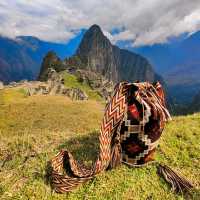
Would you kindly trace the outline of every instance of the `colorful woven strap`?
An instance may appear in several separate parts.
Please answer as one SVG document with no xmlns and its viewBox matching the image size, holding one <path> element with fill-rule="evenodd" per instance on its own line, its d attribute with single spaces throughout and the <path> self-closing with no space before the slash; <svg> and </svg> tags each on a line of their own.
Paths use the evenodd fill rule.
<svg viewBox="0 0 200 200">
<path fill-rule="evenodd" d="M 101 125 L 100 132 L 99 140 L 100 144 L 100 152 L 99 156 L 97 160 L 91 169 L 88 169 L 84 166 L 79 164 L 68 151 L 62 151 L 55 156 L 51 161 L 52 171 L 52 186 L 54 187 L 55 191 L 61 193 L 70 191 L 78 185 L 86 181 L 91 179 L 95 175 L 100 172 L 108 168 L 111 158 L 111 142 L 113 134 L 119 124 L 123 119 L 126 107 L 126 94 L 128 90 L 128 85 L 125 83 L 119 83 L 115 88 L 115 90 L 110 102 L 106 106 L 104 117 Z M 63 171 L 64 165 L 68 161 L 71 171 L 71 175 L 66 175 L 68 174 L 63 175 Z"/>
</svg>

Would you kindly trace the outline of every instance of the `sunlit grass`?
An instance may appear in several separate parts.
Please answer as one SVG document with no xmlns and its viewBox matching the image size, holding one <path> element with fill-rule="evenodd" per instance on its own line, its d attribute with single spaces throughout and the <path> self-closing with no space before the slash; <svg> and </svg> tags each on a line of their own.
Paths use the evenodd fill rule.
<svg viewBox="0 0 200 200">
<path fill-rule="evenodd" d="M 71 101 L 69 98 L 61 96 L 36 96 L 28 97 L 18 90 L 8 89 L 0 92 L 0 98 L 4 98 L 3 103 L 0 103 L 0 199 L 8 200 L 13 199 L 74 199 L 134 199 L 138 200 L 143 199 L 164 199 L 168 200 L 183 199 L 182 195 L 176 195 L 170 192 L 170 188 L 156 173 L 156 167 L 151 165 L 141 168 L 132 168 L 122 165 L 116 169 L 99 174 L 95 179 L 80 187 L 72 193 L 62 195 L 54 193 L 46 182 L 46 163 L 62 148 L 70 150 L 74 154 L 76 158 L 82 160 L 89 165 L 94 161 L 98 152 L 98 131 L 104 111 L 104 104 L 93 100 L 85 101 Z M 176 117 L 168 124 L 161 138 L 157 153 L 156 159 L 160 162 L 166 163 L 173 168 L 182 172 L 182 174 L 192 181 L 197 188 L 200 188 L 200 114 L 196 114 L 182 117 Z M 200 199 L 196 193 L 196 200 Z"/>
</svg>

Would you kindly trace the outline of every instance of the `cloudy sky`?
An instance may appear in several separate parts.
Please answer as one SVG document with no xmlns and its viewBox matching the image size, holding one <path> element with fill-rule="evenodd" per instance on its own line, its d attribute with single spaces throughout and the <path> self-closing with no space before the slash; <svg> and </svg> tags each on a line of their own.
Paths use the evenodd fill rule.
<svg viewBox="0 0 200 200">
<path fill-rule="evenodd" d="M 113 43 L 123 40 L 134 41 L 133 45 L 138 46 L 149 44 L 161 43 L 166 42 L 168 38 L 179 35 L 186 32 L 191 33 L 200 30 L 200 0 L 122 0 L 39 0 L 0 0 L 0 34 L 6 36 L 14 38 L 15 36 L 22 35 L 31 35 L 47 41 L 61 42 L 65 42 L 72 38 L 83 28 L 87 28 L 93 24 L 97 24 L 101 26 L 105 34 L 110 38 Z"/>
</svg>

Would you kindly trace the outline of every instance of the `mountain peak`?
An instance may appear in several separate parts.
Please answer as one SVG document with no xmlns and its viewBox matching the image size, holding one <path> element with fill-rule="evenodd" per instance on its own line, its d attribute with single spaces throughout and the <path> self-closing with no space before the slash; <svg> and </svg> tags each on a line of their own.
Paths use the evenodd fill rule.
<svg viewBox="0 0 200 200">
<path fill-rule="evenodd" d="M 87 30 L 91 32 L 92 31 L 98 32 L 102 32 L 102 31 L 99 25 L 95 24 L 94 24 Z"/>
<path fill-rule="evenodd" d="M 96 24 L 95 24 L 91 26 L 86 32 L 83 38 L 84 41 L 84 39 L 88 41 L 88 40 L 92 40 L 96 38 L 102 39 L 101 40 L 105 38 L 107 39 L 104 35 L 100 27 L 101 26 L 99 26 Z"/>
<path fill-rule="evenodd" d="M 106 36 L 105 37 L 101 29 L 98 25 L 94 24 L 86 31 L 80 44 L 78 49 L 77 50 L 76 55 L 77 55 L 81 58 L 82 62 L 84 60 L 84 62 L 83 62 L 85 66 L 88 66 L 90 61 L 84 59 L 89 57 L 87 56 L 91 54 L 93 58 L 96 57 L 100 56 L 101 52 L 105 50 L 110 50 L 111 53 L 112 49 L 112 46 L 110 42 Z M 95 65 L 96 66 L 90 66 L 94 71 L 98 71 L 97 68 L 100 68 Z M 102 66 L 100 67 L 104 67 L 102 62 L 98 64 Z M 106 54 L 107 56 L 110 54 Z"/>
</svg>

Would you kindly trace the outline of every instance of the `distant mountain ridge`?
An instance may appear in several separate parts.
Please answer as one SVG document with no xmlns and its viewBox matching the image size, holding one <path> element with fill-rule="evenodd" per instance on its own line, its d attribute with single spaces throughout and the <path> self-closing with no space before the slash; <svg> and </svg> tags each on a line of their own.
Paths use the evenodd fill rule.
<svg viewBox="0 0 200 200">
<path fill-rule="evenodd" d="M 150 63 L 154 66 L 157 72 L 161 74 L 165 79 L 171 93 L 175 98 L 177 103 L 183 103 L 187 104 L 191 102 L 193 97 L 200 89 L 200 77 L 199 79 L 200 73 L 200 31 L 199 31 L 191 35 L 183 37 L 177 41 L 172 41 L 168 43 L 162 44 L 158 44 L 150 46 L 146 46 L 135 48 L 130 48 L 131 51 L 137 52 L 149 59 Z"/>
<path fill-rule="evenodd" d="M 148 58 L 150 62 L 154 65 L 157 72 L 166 75 L 173 71 L 176 67 L 180 68 L 180 65 L 184 66 L 186 64 L 193 63 L 194 60 L 196 64 L 199 60 L 200 40 L 200 31 L 197 32 L 191 35 L 186 35 L 183 37 L 179 36 L 178 39 L 170 40 L 169 42 L 161 44 L 148 45 L 139 47 L 129 47 L 128 49 L 138 53 Z"/>
<path fill-rule="evenodd" d="M 0 37 L 0 80 L 6 82 L 8 82 L 14 80 L 19 80 L 24 78 L 25 76 L 27 79 L 31 79 L 33 72 L 29 67 L 30 66 L 36 67 L 36 61 L 33 60 L 28 54 L 25 49 L 20 46 L 17 41 L 2 37 Z"/>
<path fill-rule="evenodd" d="M 61 58 L 65 58 L 67 56 L 71 56 L 74 52 L 79 44 L 83 34 L 84 29 L 77 37 L 71 40 L 66 44 L 60 44 L 49 42 L 43 41 L 35 37 L 29 36 L 20 36 L 13 39 L 7 38 L 0 35 L 0 81 L 7 83 L 13 81 L 19 81 L 23 79 L 33 80 L 37 77 L 40 70 L 41 63 L 43 58 L 47 53 L 49 51 L 54 50 Z"/>
</svg>

